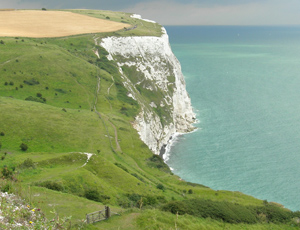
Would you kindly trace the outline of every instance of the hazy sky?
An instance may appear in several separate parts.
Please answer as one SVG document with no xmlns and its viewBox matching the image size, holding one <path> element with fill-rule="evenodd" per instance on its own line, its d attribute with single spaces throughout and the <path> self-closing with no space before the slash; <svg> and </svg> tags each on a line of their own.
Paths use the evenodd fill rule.
<svg viewBox="0 0 300 230">
<path fill-rule="evenodd" d="M 163 25 L 300 25 L 300 0 L 0 0 L 0 8 L 31 9 L 40 9 L 43 7 L 50 9 L 98 9 L 129 12 L 134 13 L 141 14 L 143 18 L 154 20 Z"/>
</svg>

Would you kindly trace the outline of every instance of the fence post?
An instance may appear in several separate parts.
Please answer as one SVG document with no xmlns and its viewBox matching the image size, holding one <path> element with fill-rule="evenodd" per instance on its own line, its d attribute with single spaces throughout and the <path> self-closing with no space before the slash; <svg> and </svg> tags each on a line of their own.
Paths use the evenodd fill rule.
<svg viewBox="0 0 300 230">
<path fill-rule="evenodd" d="M 87 224 L 89 224 L 89 216 L 90 215 L 86 214 Z"/>
<path fill-rule="evenodd" d="M 109 206 L 105 206 L 105 215 L 106 219 L 110 218 L 111 214 L 110 211 L 110 207 Z"/>
</svg>

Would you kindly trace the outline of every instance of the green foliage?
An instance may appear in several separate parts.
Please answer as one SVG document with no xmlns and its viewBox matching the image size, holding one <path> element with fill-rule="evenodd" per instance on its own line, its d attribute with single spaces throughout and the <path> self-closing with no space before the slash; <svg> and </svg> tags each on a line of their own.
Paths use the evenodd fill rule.
<svg viewBox="0 0 300 230">
<path fill-rule="evenodd" d="M 46 101 L 46 99 L 44 98 L 30 96 L 24 99 L 27 101 L 32 101 L 41 103 L 45 103 Z"/>
<path fill-rule="evenodd" d="M 32 159 L 31 158 L 27 158 L 23 163 L 18 166 L 21 168 L 25 168 L 23 169 L 28 168 L 35 168 L 35 165 Z"/>
<path fill-rule="evenodd" d="M 153 154 L 152 157 L 150 157 L 147 161 L 147 165 L 150 167 L 157 168 L 162 171 L 167 173 L 171 173 L 171 171 L 169 167 L 168 166 L 159 155 Z"/>
<path fill-rule="evenodd" d="M 45 188 L 57 191 L 64 191 L 64 186 L 62 184 L 55 181 L 51 181 L 47 180 L 47 181 L 40 182 L 36 182 L 34 185 L 41 187 L 45 187 Z"/>
<path fill-rule="evenodd" d="M 23 151 L 27 151 L 28 147 L 28 145 L 24 143 L 21 143 L 20 145 L 20 149 Z"/>
<path fill-rule="evenodd" d="M 104 195 L 105 194 L 100 194 L 97 189 L 91 188 L 90 188 L 86 190 L 84 194 L 84 197 L 88 198 L 87 199 L 99 202 L 105 202 L 105 201 L 110 199 L 110 196 Z"/>
<path fill-rule="evenodd" d="M 11 170 L 6 166 L 4 166 L 1 171 L 2 177 L 5 179 L 12 179 L 13 177 L 13 171 Z"/>
<path fill-rule="evenodd" d="M 0 133 L 0 136 L 5 136 L 5 134 L 2 130 Z"/>
<path fill-rule="evenodd" d="M 232 203 L 225 201 L 216 201 L 200 199 L 192 199 L 184 201 L 173 201 L 166 204 L 161 209 L 175 214 L 177 213 L 181 215 L 185 214 L 189 214 L 195 216 L 205 218 L 210 218 L 223 221 L 229 223 L 244 223 L 253 224 L 262 221 L 277 223 L 287 223 L 291 221 L 295 216 L 299 217 L 299 213 L 294 212 L 294 213 L 289 210 L 281 208 L 275 205 L 253 206 L 245 206 L 238 204 Z M 260 218 L 264 215 L 264 219 Z"/>
<path fill-rule="evenodd" d="M 164 191 L 165 191 L 165 186 L 163 184 L 159 183 L 156 187 L 156 188 L 161 190 Z"/>
<path fill-rule="evenodd" d="M 33 78 L 32 78 L 28 80 L 24 80 L 23 83 L 31 86 L 35 85 L 39 85 L 40 83 L 37 79 Z"/>
<path fill-rule="evenodd" d="M 84 196 L 85 197 L 90 200 L 91 200 L 95 201 L 100 202 L 100 196 L 99 192 L 95 189 L 89 189 L 85 191 Z"/>
<path fill-rule="evenodd" d="M 128 169 L 124 166 L 121 164 L 117 162 L 116 161 L 115 165 L 123 170 L 128 173 L 129 173 Z"/>
</svg>

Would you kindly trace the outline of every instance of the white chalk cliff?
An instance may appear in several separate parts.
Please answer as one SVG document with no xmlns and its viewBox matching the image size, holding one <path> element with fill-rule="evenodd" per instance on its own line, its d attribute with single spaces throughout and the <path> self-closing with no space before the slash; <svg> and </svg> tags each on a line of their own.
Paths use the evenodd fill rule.
<svg viewBox="0 0 300 230">
<path fill-rule="evenodd" d="M 135 36 L 129 37 L 109 37 L 102 39 L 100 45 L 106 49 L 109 54 L 107 59 L 113 60 L 118 64 L 120 73 L 122 74 L 123 82 L 128 91 L 128 95 L 136 100 L 140 104 L 141 110 L 134 122 L 134 127 L 138 132 L 142 141 L 156 154 L 161 154 L 166 146 L 170 141 L 175 133 L 184 133 L 194 130 L 192 124 L 195 120 L 195 115 L 192 108 L 190 99 L 186 90 L 185 81 L 182 73 L 180 64 L 171 49 L 168 36 L 164 27 L 162 37 L 147 36 L 139 37 Z"/>
</svg>

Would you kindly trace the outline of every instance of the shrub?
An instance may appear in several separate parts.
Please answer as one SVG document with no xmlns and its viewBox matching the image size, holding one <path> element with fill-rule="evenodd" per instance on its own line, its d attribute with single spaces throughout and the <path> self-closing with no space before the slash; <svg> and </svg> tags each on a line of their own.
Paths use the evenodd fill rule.
<svg viewBox="0 0 300 230">
<path fill-rule="evenodd" d="M 42 97 L 42 94 L 41 93 L 37 93 L 36 96 L 40 98 Z"/>
<path fill-rule="evenodd" d="M 191 200 L 179 201 L 173 201 L 166 204 L 162 206 L 162 210 L 171 212 L 171 213 L 175 214 L 177 213 L 181 215 L 184 214 L 188 214 L 199 217 L 206 218 L 210 218 L 223 221 L 229 223 L 246 223 L 251 224 L 259 222 L 261 220 L 260 216 L 265 216 L 264 221 L 276 223 L 286 223 L 292 220 L 295 216 L 299 215 L 296 212 L 294 213 L 289 210 L 281 208 L 275 205 L 268 204 L 263 206 L 245 206 L 224 201 L 216 201 L 200 199 L 189 199 Z"/>
<path fill-rule="evenodd" d="M 123 170 L 128 173 L 129 173 L 128 169 L 124 166 L 121 164 L 116 162 L 115 165 Z"/>
<path fill-rule="evenodd" d="M 85 191 L 84 196 L 85 197 L 90 200 L 94 200 L 95 201 L 100 202 L 100 196 L 99 192 L 95 189 L 89 189 Z"/>
<path fill-rule="evenodd" d="M 35 168 L 35 165 L 32 159 L 28 158 L 25 160 L 24 161 L 20 166 L 20 168 Z"/>
<path fill-rule="evenodd" d="M 57 191 L 64 191 L 64 187 L 59 183 L 54 181 L 42 181 L 44 182 L 39 182 L 34 185 L 36 185 L 40 187 L 45 187 L 45 188 Z"/>
<path fill-rule="evenodd" d="M 23 88 L 23 85 L 21 83 L 20 88 Z"/>
<path fill-rule="evenodd" d="M 153 154 L 152 157 L 149 158 L 147 164 L 151 167 L 160 169 L 160 170 L 165 172 L 170 173 L 171 171 L 168 166 L 168 165 L 164 163 L 163 159 L 158 155 Z"/>
<path fill-rule="evenodd" d="M 164 185 L 163 185 L 159 183 L 156 187 L 156 188 L 164 191 L 165 189 Z"/>
<path fill-rule="evenodd" d="M 189 189 L 188 192 L 188 194 L 193 194 L 193 190 L 191 189 Z"/>
<path fill-rule="evenodd" d="M 0 44 L 5 44 L 3 40 L 0 40 Z"/>
<path fill-rule="evenodd" d="M 9 85 L 13 86 L 15 84 L 13 83 L 15 82 L 11 81 L 10 80 Z"/>
<path fill-rule="evenodd" d="M 24 82 L 23 83 L 27 84 L 28 85 L 36 85 L 40 84 L 39 81 L 34 78 L 31 79 L 22 81 Z"/>
<path fill-rule="evenodd" d="M 2 132 L 0 132 L 0 136 L 5 136 L 5 134 L 2 130 Z"/>
<path fill-rule="evenodd" d="M 8 82 L 5 82 L 4 85 L 7 86 L 8 84 Z"/>
<path fill-rule="evenodd" d="M 27 101 L 32 101 L 41 103 L 45 103 L 46 101 L 46 99 L 42 98 L 35 97 L 31 96 L 28 97 L 24 99 Z"/>
<path fill-rule="evenodd" d="M 1 171 L 2 175 L 4 179 L 12 179 L 13 171 L 8 169 L 6 166 L 4 166 Z"/>
<path fill-rule="evenodd" d="M 27 144 L 23 143 L 21 143 L 20 148 L 22 151 L 26 151 L 28 148 Z"/>
</svg>

